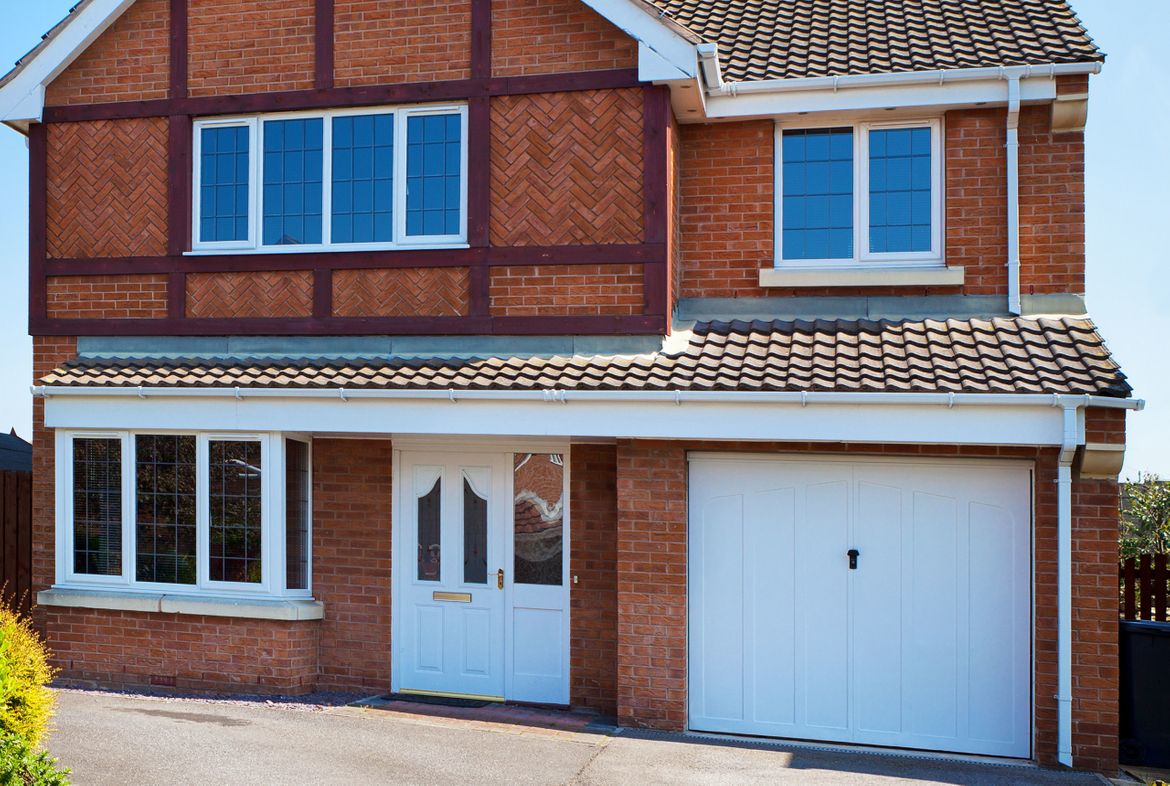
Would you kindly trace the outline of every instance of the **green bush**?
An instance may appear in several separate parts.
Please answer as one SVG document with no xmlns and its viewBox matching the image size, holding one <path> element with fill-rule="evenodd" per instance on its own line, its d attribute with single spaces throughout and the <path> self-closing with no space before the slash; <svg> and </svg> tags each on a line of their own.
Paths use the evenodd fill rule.
<svg viewBox="0 0 1170 786">
<path fill-rule="evenodd" d="M 26 741 L 12 734 L 2 734 L 0 738 L 0 786 L 68 786 L 68 770 L 58 769 L 56 760 L 52 758 L 43 750 L 38 751 Z"/>
<path fill-rule="evenodd" d="M 48 685 L 54 675 L 48 663 L 45 645 L 28 621 L 6 607 L 0 607 L 0 734 L 14 736 L 32 748 L 40 744 L 48 730 L 53 707 L 54 697 Z"/>
</svg>

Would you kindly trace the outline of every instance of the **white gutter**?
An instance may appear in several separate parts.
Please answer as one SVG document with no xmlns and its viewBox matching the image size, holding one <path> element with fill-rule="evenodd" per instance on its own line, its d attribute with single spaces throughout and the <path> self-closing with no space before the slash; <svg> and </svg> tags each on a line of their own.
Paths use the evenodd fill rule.
<svg viewBox="0 0 1170 786">
<path fill-rule="evenodd" d="M 712 95 L 741 95 L 757 93 L 775 93 L 827 89 L 836 91 L 845 89 L 907 85 L 940 85 L 977 80 L 1046 77 L 1074 74 L 1098 74 L 1101 69 L 1101 62 L 1013 66 L 851 75 L 781 79 L 740 82 L 724 82 L 721 78 L 714 84 L 708 79 L 708 93 Z M 714 43 L 698 46 L 698 54 L 703 61 L 718 57 L 717 51 L 713 54 L 704 48 L 716 49 Z"/>
<path fill-rule="evenodd" d="M 1019 175 L 1019 154 L 1018 129 L 1020 110 L 1020 76 L 1011 74 L 1007 79 L 1008 108 L 1006 126 L 1007 217 L 1008 221 L 1007 233 L 1008 309 L 1010 314 L 1017 315 L 1022 313 L 1020 277 Z"/>
<path fill-rule="evenodd" d="M 1143 400 L 1084 395 L 1039 394 L 994 394 L 881 392 L 865 393 L 843 392 L 663 391 L 610 391 L 553 389 L 535 390 L 418 390 L 347 388 L 180 388 L 65 386 L 33 386 L 30 391 L 36 398 L 75 397 L 193 398 L 284 398 L 446 400 L 453 402 L 482 400 L 533 401 L 566 404 L 576 401 L 664 401 L 678 403 L 750 403 L 855 405 L 978 406 L 1096 407 L 1141 411 L 1146 404 Z"/>
<path fill-rule="evenodd" d="M 1058 712 L 1058 741 L 1057 756 L 1059 763 L 1067 767 L 1073 767 L 1072 743 L 1072 485 L 1072 466 L 1078 445 L 1085 441 L 1078 425 L 1078 408 L 1066 405 L 1063 411 L 1063 438 L 1058 461 L 1057 491 L 1058 559 L 1058 689 L 1056 697 Z"/>
</svg>

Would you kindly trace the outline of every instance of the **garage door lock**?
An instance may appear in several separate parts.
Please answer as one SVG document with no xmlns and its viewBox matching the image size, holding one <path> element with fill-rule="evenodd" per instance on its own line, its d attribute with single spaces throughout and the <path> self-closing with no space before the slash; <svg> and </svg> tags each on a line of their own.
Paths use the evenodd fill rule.
<svg viewBox="0 0 1170 786">
<path fill-rule="evenodd" d="M 857 562 L 860 552 L 856 549 L 850 549 L 847 553 L 849 560 L 849 570 L 857 570 Z"/>
</svg>

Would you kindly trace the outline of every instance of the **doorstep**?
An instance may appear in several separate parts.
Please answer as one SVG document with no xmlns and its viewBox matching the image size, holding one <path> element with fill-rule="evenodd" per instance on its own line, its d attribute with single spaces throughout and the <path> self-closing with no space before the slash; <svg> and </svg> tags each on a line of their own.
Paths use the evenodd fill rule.
<svg viewBox="0 0 1170 786">
<path fill-rule="evenodd" d="M 483 706 L 450 706 L 412 701 L 398 696 L 375 696 L 352 702 L 350 706 L 430 719 L 468 728 L 517 733 L 532 733 L 556 737 L 574 737 L 578 735 L 612 736 L 618 731 L 613 719 L 588 710 L 565 710 L 518 704 L 490 703 Z"/>
</svg>

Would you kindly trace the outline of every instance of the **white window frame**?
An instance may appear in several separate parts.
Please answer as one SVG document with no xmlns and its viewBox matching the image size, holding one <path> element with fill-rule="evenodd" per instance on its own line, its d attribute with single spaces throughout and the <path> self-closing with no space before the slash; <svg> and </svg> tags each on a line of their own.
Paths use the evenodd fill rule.
<svg viewBox="0 0 1170 786">
<path fill-rule="evenodd" d="M 68 588 L 113 589 L 164 594 L 247 599 L 293 598 L 307 599 L 312 597 L 312 441 L 307 435 L 278 432 L 198 432 L 161 429 L 143 429 L 133 431 L 61 430 L 56 433 L 57 533 L 57 585 Z M 140 581 L 136 579 L 136 436 L 177 436 L 196 437 L 196 584 L 186 584 Z M 261 583 L 214 581 L 210 579 L 210 507 L 209 446 L 211 441 L 253 441 L 261 445 Z M 118 576 L 99 576 L 76 573 L 73 569 L 73 445 L 74 439 L 119 439 L 122 449 L 122 574 Z M 286 584 L 284 441 L 288 437 L 309 446 L 310 496 L 308 575 L 307 589 L 288 590 Z"/>
<path fill-rule="evenodd" d="M 193 124 L 192 250 L 187 255 L 207 255 L 241 253 L 265 253 L 357 252 L 467 247 L 468 203 L 468 107 L 464 102 L 451 104 L 400 105 L 299 112 L 271 113 L 223 118 L 198 119 Z M 332 120 L 337 117 L 380 115 L 394 115 L 393 227 L 395 240 L 384 242 L 332 243 Z M 298 119 L 321 119 L 323 124 L 322 215 L 322 242 L 318 244 L 283 245 L 264 245 L 262 231 L 263 189 L 263 127 L 266 122 Z M 407 124 L 410 117 L 436 114 L 458 114 L 461 128 L 460 189 L 460 232 L 448 235 L 406 236 L 406 226 L 407 164 Z M 202 130 L 207 127 L 249 127 L 249 237 L 247 241 L 227 241 L 205 242 L 200 239 L 201 221 L 201 150 Z"/>
<path fill-rule="evenodd" d="M 800 268 L 845 270 L 918 267 L 945 267 L 944 234 L 945 208 L 943 192 L 943 126 L 939 117 L 910 120 L 884 121 L 824 121 L 820 122 L 778 121 L 774 126 L 774 267 L 779 268 Z M 819 129 L 820 128 L 852 128 L 853 135 L 853 257 L 837 259 L 786 259 L 783 255 L 783 134 L 785 130 Z M 872 130 L 924 127 L 931 128 L 931 250 L 924 252 L 870 252 L 869 207 L 869 156 L 868 133 Z"/>
</svg>

